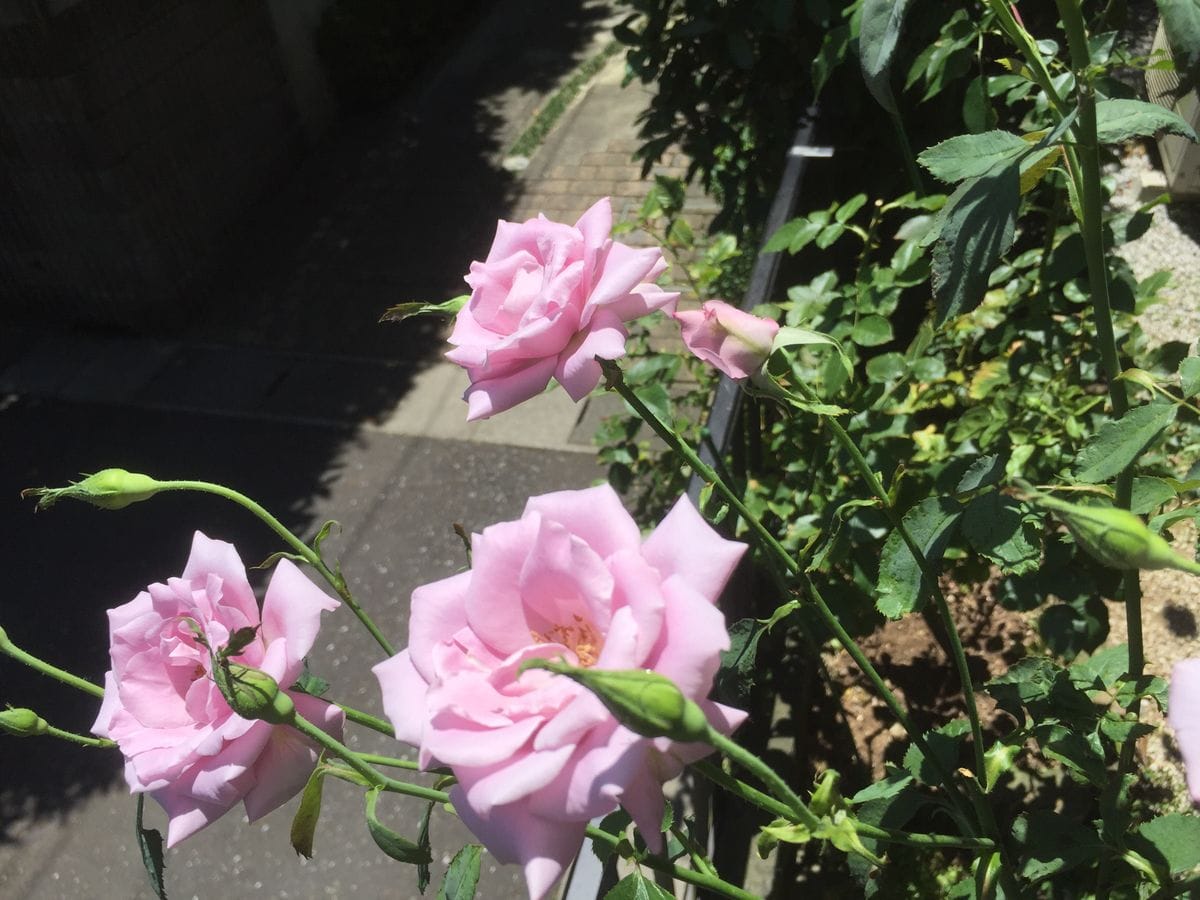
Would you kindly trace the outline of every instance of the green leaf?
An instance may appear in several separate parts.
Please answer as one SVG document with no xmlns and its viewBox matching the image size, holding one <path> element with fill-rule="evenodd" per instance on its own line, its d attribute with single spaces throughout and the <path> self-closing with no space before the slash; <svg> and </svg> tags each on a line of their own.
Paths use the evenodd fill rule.
<svg viewBox="0 0 1200 900">
<path fill-rule="evenodd" d="M 165 864 L 163 852 L 163 840 L 161 835 L 156 829 L 147 829 L 143 827 L 143 818 L 145 794 L 138 794 L 136 806 L 135 825 L 136 836 L 144 868 L 155 896 L 161 900 L 167 900 L 164 876 Z"/>
<path fill-rule="evenodd" d="M 408 302 L 399 304 L 389 308 L 380 318 L 380 322 L 399 322 L 414 316 L 430 314 L 449 315 L 455 315 L 470 300 L 470 295 L 460 295 L 442 303 L 432 304 L 420 302 Z"/>
<path fill-rule="evenodd" d="M 322 526 L 312 542 L 312 548 L 320 555 L 321 546 L 335 527 L 340 533 L 341 525 L 338 521 L 330 519 L 324 522 Z"/>
<path fill-rule="evenodd" d="M 836 351 L 848 377 L 853 377 L 853 365 L 840 344 L 837 340 L 826 334 L 802 328 L 786 326 L 779 329 L 772 345 L 772 353 L 790 346 L 815 345 L 825 345 L 832 346 Z"/>
<path fill-rule="evenodd" d="M 1083 447 L 1076 459 L 1076 481 L 1093 484 L 1109 481 L 1134 462 L 1176 417 L 1176 406 L 1170 403 L 1151 403 L 1127 411 L 1120 419 L 1106 421 Z"/>
<path fill-rule="evenodd" d="M 878 315 L 863 316 L 853 327 L 850 336 L 852 341 L 859 346 L 871 347 L 889 343 L 893 338 L 892 326 L 888 319 Z"/>
<path fill-rule="evenodd" d="M 1181 362 L 1179 369 L 1182 392 L 1185 398 L 1200 394 L 1200 357 L 1188 357 Z"/>
<path fill-rule="evenodd" d="M 879 104 L 890 113 L 899 115 L 890 83 L 891 68 L 909 0 L 864 0 L 861 9 L 861 19 L 859 41 L 860 64 L 867 88 Z"/>
<path fill-rule="evenodd" d="M 1158 0 L 1158 8 L 1175 63 L 1176 70 L 1181 73 L 1182 81 L 1180 91 L 1185 92 L 1195 85 L 1200 67 L 1200 4 L 1195 0 Z"/>
<path fill-rule="evenodd" d="M 417 846 L 432 857 L 430 829 L 431 815 L 436 804 L 433 800 L 427 804 L 419 824 Z M 417 880 L 419 892 L 423 894 L 430 884 L 431 878 L 431 871 L 428 863 L 417 863 Z"/>
<path fill-rule="evenodd" d="M 618 809 L 603 818 L 598 826 L 603 831 L 615 836 L 627 845 L 625 833 L 632 820 L 628 812 L 622 808 Z M 618 848 L 601 841 L 590 841 L 591 847 L 594 854 L 602 863 L 607 863 Z"/>
<path fill-rule="evenodd" d="M 382 789 L 375 787 L 366 793 L 366 818 L 370 834 L 378 847 L 388 856 L 400 862 L 416 865 L 427 864 L 432 860 L 431 854 L 380 823 L 376 815 L 376 805 Z"/>
<path fill-rule="evenodd" d="M 1002 130 L 994 130 L 976 134 L 961 135 L 950 138 L 927 149 L 918 156 L 917 161 L 939 180 L 953 183 L 969 178 L 980 177 L 1000 167 L 1012 163 L 1031 150 L 1031 144 L 1017 135 Z"/>
<path fill-rule="evenodd" d="M 1094 859 L 1103 849 L 1099 837 L 1093 830 L 1072 821 L 1064 815 L 1047 811 L 1037 811 L 1019 816 L 1013 825 L 1013 837 L 1020 850 L 1020 874 L 1032 882 L 1036 882 Z"/>
<path fill-rule="evenodd" d="M 837 222 L 845 224 L 867 203 L 867 195 L 859 193 L 840 205 L 834 213 L 834 217 Z"/>
<path fill-rule="evenodd" d="M 1099 142 L 1103 144 L 1121 142 L 1137 136 L 1152 136 L 1161 131 L 1178 134 L 1193 141 L 1197 139 L 1195 132 L 1188 123 L 1173 111 L 1156 103 L 1130 99 L 1107 99 L 1096 102 L 1097 129 Z"/>
<path fill-rule="evenodd" d="M 665 385 L 661 383 L 654 383 L 647 385 L 634 387 L 633 392 L 657 419 L 669 428 L 673 421 L 671 399 Z M 626 402 L 625 406 L 631 415 L 637 415 Z"/>
<path fill-rule="evenodd" d="M 893 770 L 883 779 L 873 783 L 855 794 L 849 801 L 853 805 L 893 798 L 914 783 L 914 777 L 910 774 L 897 770 Z"/>
<path fill-rule="evenodd" d="M 1134 847 L 1151 861 L 1165 867 L 1173 876 L 1200 865 L 1200 818 L 1193 814 L 1171 813 L 1147 822 L 1137 829 Z"/>
<path fill-rule="evenodd" d="M 312 673 L 309 668 L 308 657 L 303 659 L 303 670 L 295 682 L 289 688 L 315 697 L 321 697 L 327 692 L 330 686 L 328 681 Z"/>
<path fill-rule="evenodd" d="M 885 542 L 881 559 L 876 604 L 878 610 L 887 617 L 897 619 L 919 607 L 932 586 L 924 583 L 918 563 L 907 546 L 898 530 L 893 530 Z M 903 518 L 903 522 L 916 544 L 923 552 L 928 561 L 936 566 L 962 512 L 961 505 L 951 498 L 936 497 L 926 499 L 908 511 Z"/>
<path fill-rule="evenodd" d="M 1019 745 L 1008 744 L 998 740 L 984 753 L 985 767 L 985 793 L 990 793 L 993 789 L 1001 776 L 1011 770 L 1015 759 L 1020 753 L 1023 748 Z"/>
<path fill-rule="evenodd" d="M 451 862 L 437 895 L 437 900 L 473 900 L 480 875 L 482 846 L 469 843 L 457 853 Z"/>
<path fill-rule="evenodd" d="M 998 483 L 1005 473 L 1007 459 L 1002 455 L 991 455 L 981 457 L 973 462 L 962 476 L 955 489 L 956 493 L 966 493 L 980 488 Z"/>
<path fill-rule="evenodd" d="M 1145 515 L 1157 509 L 1163 504 L 1177 496 L 1176 488 L 1167 480 L 1159 477 L 1143 476 L 1138 476 L 1133 479 L 1132 496 L 1130 507 L 1131 512 L 1138 515 Z"/>
<path fill-rule="evenodd" d="M 1000 567 L 1005 574 L 1027 574 L 1037 569 L 1041 558 L 1040 532 L 1036 520 L 1021 502 L 993 491 L 972 499 L 966 508 L 962 524 L 964 535 L 975 550 Z"/>
<path fill-rule="evenodd" d="M 722 653 L 720 667 L 714 679 L 716 693 L 723 701 L 732 705 L 744 704 L 754 687 L 757 672 L 756 657 L 759 641 L 765 630 L 754 618 L 744 618 L 729 626 L 730 648 Z"/>
<path fill-rule="evenodd" d="M 1014 164 L 988 175 L 967 180 L 954 192 L 939 215 L 942 222 L 932 256 L 931 272 L 939 323 L 972 310 L 979 305 L 986 290 L 988 277 L 995 264 L 1013 244 L 1019 199 L 1019 167 Z"/>
<path fill-rule="evenodd" d="M 324 779 L 327 770 L 323 764 L 319 762 L 306 783 L 301 795 L 301 801 L 292 822 L 290 832 L 290 841 L 293 848 L 297 853 L 307 859 L 313 858 L 313 841 L 321 810 Z"/>
<path fill-rule="evenodd" d="M 674 895 L 668 892 L 653 881 L 648 879 L 638 871 L 625 877 L 605 895 L 604 900 L 674 900 Z"/>
<path fill-rule="evenodd" d="M 925 733 L 925 741 L 932 755 L 932 760 L 914 743 L 909 746 L 904 756 L 903 762 L 904 768 L 923 784 L 938 784 L 941 779 L 940 772 L 954 772 L 958 767 L 959 750 L 962 735 L 950 735 L 935 731 Z"/>
<path fill-rule="evenodd" d="M 886 353 L 868 360 L 866 367 L 866 372 L 869 380 L 873 383 L 882 383 L 902 377 L 907 369 L 906 361 L 903 355 L 899 353 Z"/>
</svg>

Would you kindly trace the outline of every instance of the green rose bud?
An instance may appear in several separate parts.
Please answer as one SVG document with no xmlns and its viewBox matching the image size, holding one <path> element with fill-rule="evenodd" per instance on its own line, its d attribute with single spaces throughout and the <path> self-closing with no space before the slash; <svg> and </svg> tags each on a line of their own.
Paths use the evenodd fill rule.
<svg viewBox="0 0 1200 900">
<path fill-rule="evenodd" d="M 1034 502 L 1049 509 L 1064 524 L 1082 549 L 1104 565 L 1120 570 L 1173 568 L 1200 575 L 1200 565 L 1176 553 L 1165 539 L 1149 530 L 1139 517 L 1124 509 L 1102 506 L 1085 506 L 1066 503 L 1039 493 L 1033 496 Z"/>
<path fill-rule="evenodd" d="M 564 663 L 535 659 L 523 664 L 522 671 L 531 668 L 542 668 L 575 680 L 594 693 L 623 726 L 644 737 L 665 736 L 674 740 L 690 742 L 706 742 L 709 732 L 707 717 L 696 703 L 688 699 L 670 679 L 651 671 L 639 670 L 606 670 L 573 667 Z"/>
<path fill-rule="evenodd" d="M 845 808 L 845 804 L 838 788 L 840 777 L 838 772 L 828 768 L 821 776 L 813 792 L 809 806 L 814 815 L 821 817 L 831 815 L 834 811 Z"/>
<path fill-rule="evenodd" d="M 0 712 L 0 729 L 15 737 L 28 737 L 46 734 L 48 729 L 48 723 L 31 710 L 26 708 L 10 708 Z"/>
<path fill-rule="evenodd" d="M 161 484 L 153 478 L 142 474 L 132 473 L 120 468 L 110 468 L 88 476 L 63 488 L 32 488 L 22 491 L 21 497 L 36 497 L 38 509 L 47 509 L 63 498 L 80 500 L 101 508 L 114 510 L 123 508 L 133 503 L 148 499 L 161 489 Z"/>
<path fill-rule="evenodd" d="M 289 724 L 295 720 L 295 706 L 291 698 L 279 688 L 278 683 L 269 675 L 259 670 L 231 663 L 228 667 L 228 678 L 215 678 L 223 695 L 235 713 L 246 719 L 267 721 L 272 724 Z"/>
</svg>

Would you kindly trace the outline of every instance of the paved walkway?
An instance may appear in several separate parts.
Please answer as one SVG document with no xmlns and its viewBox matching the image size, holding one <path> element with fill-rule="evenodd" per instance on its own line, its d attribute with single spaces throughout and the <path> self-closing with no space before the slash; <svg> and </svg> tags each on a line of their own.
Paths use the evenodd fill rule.
<svg viewBox="0 0 1200 900">
<path fill-rule="evenodd" d="M 98 680 L 107 666 L 104 609 L 125 602 L 147 583 L 179 573 L 194 529 L 237 542 L 248 565 L 276 550 L 270 534 L 246 514 L 212 498 L 174 495 L 114 513 L 67 505 L 36 516 L 16 495 L 25 486 L 62 483 L 78 473 L 116 464 L 164 477 L 207 477 L 253 493 L 298 533 L 311 535 L 327 517 L 341 520 L 344 531 L 329 540 L 362 604 L 402 643 L 409 591 L 464 565 L 452 521 L 475 529 L 518 514 L 529 494 L 588 485 L 603 475 L 591 453 L 592 414 L 555 391 L 486 423 L 466 425 L 463 370 L 440 361 L 442 325 L 428 320 L 383 327 L 375 323 L 385 308 L 404 299 L 440 299 L 459 292 L 469 261 L 486 253 L 497 218 L 523 219 L 539 211 L 571 221 L 600 195 L 611 194 L 619 214 L 642 202 L 632 120 L 646 95 L 619 89 L 621 59 L 612 59 L 518 176 L 500 167 L 504 154 L 546 96 L 607 41 L 611 10 L 595 0 L 505 1 L 466 40 L 437 76 L 394 108 L 343 126 L 247 224 L 242 257 L 232 261 L 226 277 L 198 291 L 191 325 L 170 336 L 118 337 L 0 329 L 0 556 L 8 576 L 0 617 L 14 641 Z M 132 806 L 113 756 L 49 741 L 0 741 L 0 896 L 35 898 L 150 897 L 132 839 Z M 171 897 L 417 896 L 412 872 L 377 853 L 362 823 L 359 792 L 331 784 L 312 862 L 298 862 L 286 842 L 291 806 L 250 827 L 233 814 L 167 855 Z M 377 692 L 369 670 L 379 653 L 344 610 L 330 617 L 312 665 L 334 683 L 333 696 L 378 712 Z M 92 701 L 0 660 L 0 701 L 35 707 L 61 726 L 87 732 L 96 711 Z M 435 816 L 435 891 L 442 867 L 467 837 L 452 818 Z M 487 861 L 481 897 L 524 896 L 518 872 Z M 410 831 L 417 808 L 397 801 L 382 812 L 400 831 Z M 395 750 L 395 744 L 368 735 L 357 744 Z"/>
</svg>

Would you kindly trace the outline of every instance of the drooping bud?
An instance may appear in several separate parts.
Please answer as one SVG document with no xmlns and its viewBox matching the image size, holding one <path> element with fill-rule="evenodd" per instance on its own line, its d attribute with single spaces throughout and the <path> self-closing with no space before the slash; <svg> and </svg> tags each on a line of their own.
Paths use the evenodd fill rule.
<svg viewBox="0 0 1200 900">
<path fill-rule="evenodd" d="M 564 663 L 541 659 L 525 661 L 520 669 L 541 668 L 571 678 L 594 693 L 623 726 L 644 737 L 665 736 L 674 740 L 689 742 L 707 742 L 709 724 L 703 710 L 694 702 L 687 698 L 669 678 L 648 670 L 609 670 L 574 667 Z"/>
<path fill-rule="evenodd" d="M 135 473 L 119 468 L 109 468 L 88 476 L 82 480 L 60 488 L 30 488 L 22 491 L 20 496 L 37 498 L 37 509 L 46 509 L 62 499 L 76 499 L 104 509 L 116 510 L 151 497 L 162 488 L 161 483 L 146 475 Z"/>
<path fill-rule="evenodd" d="M 12 736 L 19 737 L 27 737 L 47 734 L 48 729 L 48 723 L 31 710 L 26 708 L 10 708 L 0 711 L 0 729 Z"/>
<path fill-rule="evenodd" d="M 1139 517 L 1127 510 L 1114 507 L 1069 504 L 1039 493 L 1032 496 L 1035 502 L 1051 510 L 1058 519 L 1063 522 L 1081 548 L 1102 564 L 1118 570 L 1157 569 L 1172 568 L 1200 575 L 1200 564 L 1176 553 L 1165 539 L 1151 531 Z"/>
<path fill-rule="evenodd" d="M 277 682 L 269 675 L 259 670 L 231 663 L 227 668 L 227 677 L 214 679 L 232 710 L 244 719 L 267 721 L 272 724 L 291 724 L 295 718 L 295 706 L 293 701 L 285 692 L 280 690 Z"/>
</svg>

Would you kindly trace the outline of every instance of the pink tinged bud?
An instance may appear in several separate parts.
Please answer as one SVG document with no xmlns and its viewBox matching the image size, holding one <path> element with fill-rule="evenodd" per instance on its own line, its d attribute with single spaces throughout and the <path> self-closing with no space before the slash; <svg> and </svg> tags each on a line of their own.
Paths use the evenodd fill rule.
<svg viewBox="0 0 1200 900">
<path fill-rule="evenodd" d="M 731 378 L 742 379 L 750 377 L 760 371 L 771 351 L 773 342 L 779 330 L 778 323 L 768 318 L 754 316 L 718 299 L 704 303 L 701 309 L 676 312 L 675 317 L 681 325 L 683 342 L 693 354 Z"/>
</svg>

